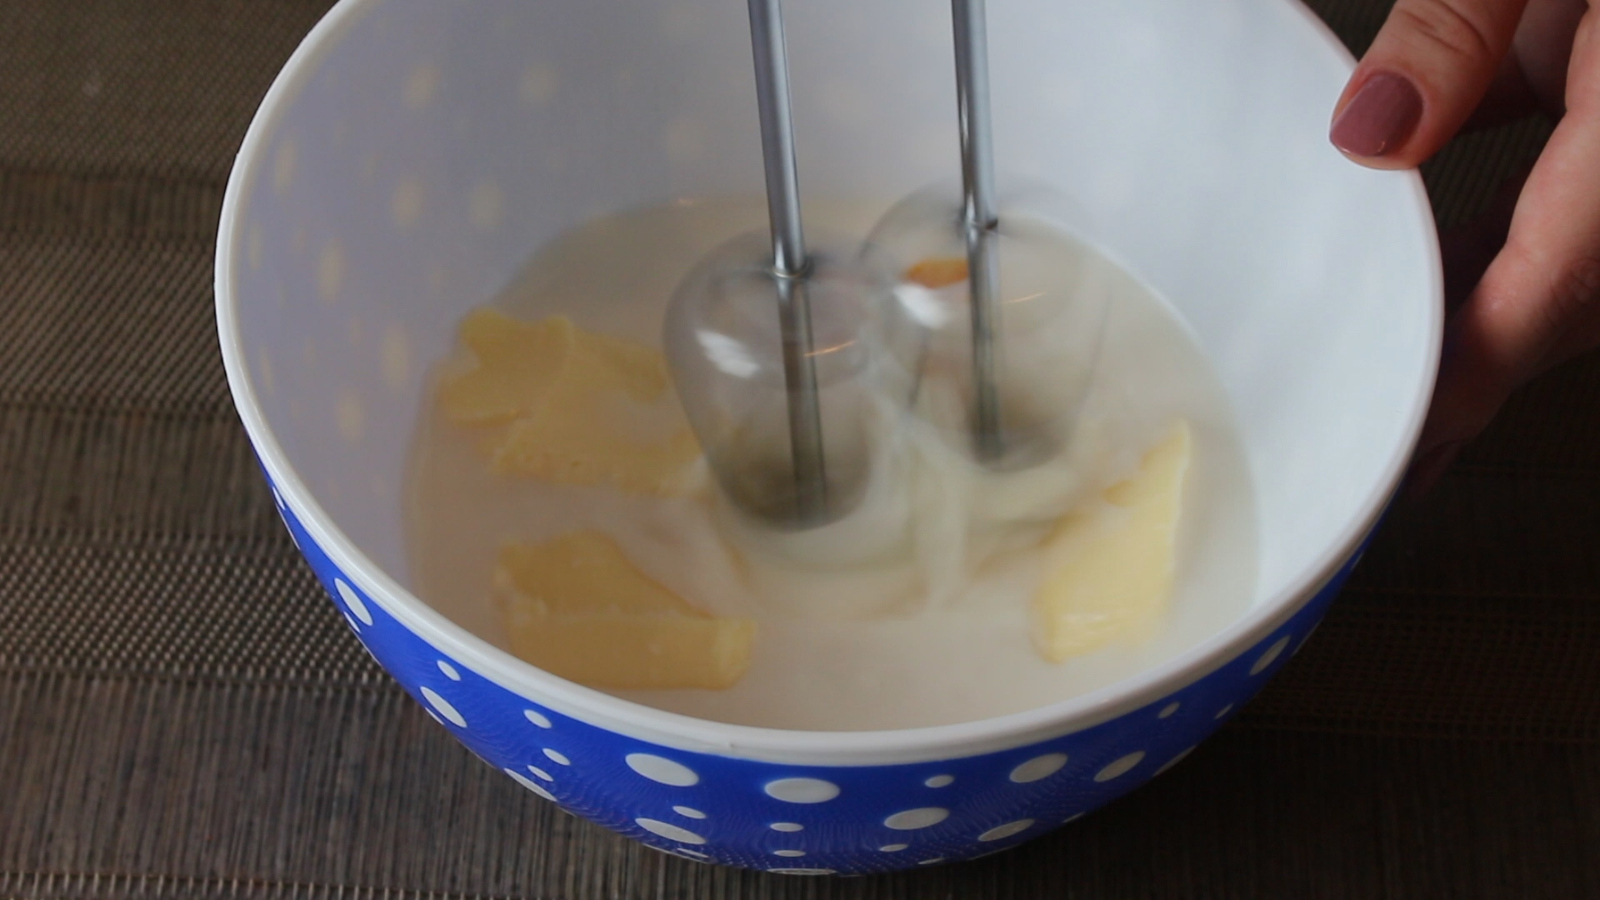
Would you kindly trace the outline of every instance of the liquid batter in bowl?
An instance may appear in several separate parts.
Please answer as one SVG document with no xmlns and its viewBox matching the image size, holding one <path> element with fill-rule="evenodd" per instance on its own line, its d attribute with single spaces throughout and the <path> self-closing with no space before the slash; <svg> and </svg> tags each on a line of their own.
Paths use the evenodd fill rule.
<svg viewBox="0 0 1600 900">
<path fill-rule="evenodd" d="M 747 671 L 727 688 L 609 691 L 661 709 L 737 724 L 812 730 L 871 730 L 957 723 L 1038 707 L 1100 688 L 1156 664 L 1217 632 L 1251 604 L 1255 583 L 1255 510 L 1248 471 L 1226 394 L 1182 324 L 1160 299 L 1102 254 L 1078 246 L 1075 264 L 1111 301 L 1100 357 L 1069 462 L 1079 500 L 1129 474 L 1176 421 L 1186 422 L 1193 441 L 1177 543 L 1175 590 L 1158 622 L 1063 661 L 1050 662 L 1036 650 L 1029 608 L 1045 565 L 1040 553 L 1014 552 L 968 566 L 944 544 L 907 565 L 879 565 L 842 574 L 767 564 L 717 505 L 704 472 L 687 471 L 685 490 L 646 495 L 603 484 L 567 484 L 491 471 L 479 435 L 454 423 L 431 399 L 420 415 L 409 475 L 408 542 L 417 595 L 477 634 L 507 650 L 515 645 L 495 565 L 506 542 L 538 543 L 583 530 L 608 535 L 641 573 L 709 615 L 756 623 Z M 766 212 L 755 202 L 695 201 L 639 210 L 598 220 L 572 231 L 537 255 L 495 306 L 520 321 L 566 316 L 584 331 L 659 347 L 666 301 L 691 264 L 731 235 L 761 226 Z M 994 498 L 992 486 L 939 450 L 937 433 L 909 430 L 908 445 L 922 465 L 922 483 L 956 490 L 964 506 Z M 940 523 L 951 519 L 950 491 L 903 491 L 913 523 Z M 818 204 L 813 217 L 846 232 L 861 233 L 870 219 L 859 206 Z"/>
</svg>

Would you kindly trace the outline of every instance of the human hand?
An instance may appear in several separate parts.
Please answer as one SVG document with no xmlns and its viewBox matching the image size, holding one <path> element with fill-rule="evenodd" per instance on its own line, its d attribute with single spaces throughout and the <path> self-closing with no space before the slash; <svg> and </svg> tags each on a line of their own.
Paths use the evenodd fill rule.
<svg viewBox="0 0 1600 900">
<path fill-rule="evenodd" d="M 1440 477 L 1463 445 L 1486 427 L 1511 392 L 1539 373 L 1600 344 L 1600 0 L 1453 0 L 1397 0 L 1388 20 L 1353 75 L 1335 109 L 1329 139 L 1356 162 L 1375 168 L 1410 168 L 1423 162 L 1463 129 L 1510 119 L 1542 108 L 1560 120 L 1535 165 L 1484 221 L 1443 239 L 1449 309 L 1439 378 L 1408 479 L 1410 491 L 1424 491 Z"/>
</svg>

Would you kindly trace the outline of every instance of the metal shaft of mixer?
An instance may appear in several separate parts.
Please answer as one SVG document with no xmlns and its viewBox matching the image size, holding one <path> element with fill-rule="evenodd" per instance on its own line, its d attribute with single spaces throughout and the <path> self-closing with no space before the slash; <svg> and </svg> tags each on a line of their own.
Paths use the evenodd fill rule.
<svg viewBox="0 0 1600 900">
<path fill-rule="evenodd" d="M 985 462 L 996 462 L 1003 454 L 996 340 L 999 324 L 997 230 L 998 221 L 994 185 L 988 76 L 985 0 L 952 0 L 952 9 L 963 186 L 962 222 L 968 259 L 974 398 L 974 434 L 976 454 Z"/>
<path fill-rule="evenodd" d="M 786 52 L 780 0 L 748 0 L 764 163 L 767 200 L 773 249 L 773 271 L 777 281 L 781 336 L 797 514 L 802 521 L 813 520 L 826 512 L 826 473 L 808 294 L 805 283 L 808 265 L 800 206 Z"/>
</svg>

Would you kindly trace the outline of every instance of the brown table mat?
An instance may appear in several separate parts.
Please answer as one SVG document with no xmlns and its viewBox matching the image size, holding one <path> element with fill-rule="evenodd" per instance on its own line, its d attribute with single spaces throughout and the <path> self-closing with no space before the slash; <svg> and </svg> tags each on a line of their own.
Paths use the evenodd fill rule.
<svg viewBox="0 0 1600 900">
<path fill-rule="evenodd" d="M 584 898 L 1600 897 L 1600 366 L 1593 354 L 1526 389 L 1427 502 L 1392 519 L 1312 643 L 1242 716 L 1172 773 L 1102 812 L 1013 852 L 966 865 L 862 879 L 792 879 L 703 866 L 659 854 L 554 810 L 474 759 L 405 698 L 350 637 L 279 527 L 227 398 L 211 317 L 211 256 L 223 183 L 249 117 L 278 67 L 328 4 L 310 0 L 0 0 L 0 898 L 501 896 Z M 1549 124 L 1532 122 L 1467 138 L 1424 170 L 1442 223 L 1461 223 L 1481 209 L 1499 180 L 1536 152 Z M 1382 0 L 1320 0 L 1312 5 L 1356 49 L 1371 40 L 1388 4 Z"/>
</svg>

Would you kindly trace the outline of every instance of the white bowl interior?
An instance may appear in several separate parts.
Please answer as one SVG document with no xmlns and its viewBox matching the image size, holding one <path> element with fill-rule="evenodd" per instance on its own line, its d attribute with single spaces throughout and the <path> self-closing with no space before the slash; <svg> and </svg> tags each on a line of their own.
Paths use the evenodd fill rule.
<svg viewBox="0 0 1600 900">
<path fill-rule="evenodd" d="M 390 1 L 346 4 L 252 148 L 261 162 L 245 173 L 230 250 L 238 342 L 257 403 L 292 468 L 353 544 L 402 584 L 407 582 L 400 488 L 427 367 L 449 349 L 454 320 L 504 287 L 532 251 L 572 225 L 607 212 L 689 195 L 759 192 L 762 181 L 744 3 L 739 0 L 590 0 L 580 3 Z M 1177 307 L 1218 369 L 1239 415 L 1259 508 L 1259 605 L 1310 576 L 1387 489 L 1431 384 L 1438 281 L 1431 227 L 1414 175 L 1365 171 L 1345 161 L 1325 140 L 1328 113 L 1349 69 L 1348 57 L 1306 11 L 1284 0 L 1105 0 L 1076 3 L 1010 0 L 989 5 L 996 148 L 1001 170 L 1059 183 L 1085 206 L 1101 244 Z M 948 4 L 942 0 L 810 0 L 786 4 L 803 184 L 809 195 L 892 198 L 957 171 Z"/>
</svg>

